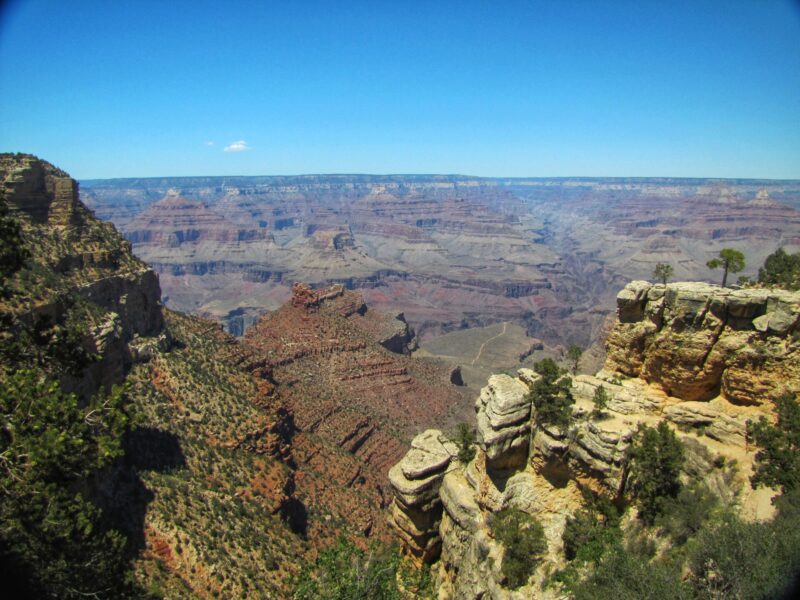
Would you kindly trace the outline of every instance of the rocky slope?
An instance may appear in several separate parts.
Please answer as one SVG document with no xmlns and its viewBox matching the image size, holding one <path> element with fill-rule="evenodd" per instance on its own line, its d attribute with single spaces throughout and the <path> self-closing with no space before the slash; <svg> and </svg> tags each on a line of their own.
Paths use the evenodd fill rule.
<svg viewBox="0 0 800 600">
<path fill-rule="evenodd" d="M 154 349 L 168 347 L 168 340 L 164 328 L 158 280 L 154 271 L 131 254 L 130 247 L 110 224 L 98 221 L 79 200 L 77 183 L 64 172 L 33 156 L 2 154 L 0 158 L 0 191 L 12 215 L 19 222 L 29 255 L 27 266 L 8 283 L 10 293 L 0 298 L 0 309 L 10 327 L 3 332 L 5 336 L 21 336 L 26 329 L 55 337 L 70 324 L 81 330 L 85 350 L 98 356 L 78 378 L 65 372 L 60 378 L 66 391 L 78 391 L 85 397 L 121 381 L 134 361 L 146 358 Z"/>
<path fill-rule="evenodd" d="M 341 534 L 365 546 L 369 537 L 389 538 L 382 511 L 388 503 L 386 469 L 403 455 L 413 431 L 435 421 L 446 421 L 465 404 L 449 368 L 438 362 L 412 359 L 415 338 L 402 314 L 391 316 L 368 309 L 361 295 L 338 286 L 322 290 L 296 285 L 290 303 L 253 326 L 239 342 L 210 321 L 166 310 L 161 306 L 159 280 L 153 269 L 131 254 L 129 245 L 110 224 L 98 221 L 79 199 L 77 182 L 53 166 L 30 155 L 0 155 L 0 190 L 14 220 L 19 223 L 27 259 L 0 287 L 0 383 L 19 369 L 30 369 L 81 395 L 83 402 L 115 384 L 126 383 L 127 411 L 132 419 L 123 439 L 124 456 L 83 485 L 109 525 L 123 534 L 141 596 L 180 598 L 245 597 L 287 597 L 290 576 Z M 162 202 L 162 209 L 189 216 L 179 237 L 144 226 L 141 241 L 230 243 L 226 220 L 174 194 Z M 268 236 L 242 229 L 236 235 L 243 247 L 270 242 Z"/>
<path fill-rule="evenodd" d="M 608 358 L 604 369 L 595 376 L 581 375 L 573 379 L 572 392 L 576 400 L 569 430 L 536 425 L 528 388 L 541 376 L 522 368 L 517 376 L 493 375 L 475 403 L 478 436 L 477 455 L 466 465 L 455 460 L 456 451 L 437 430 L 427 430 L 412 441 L 412 449 L 389 471 L 394 493 L 390 520 L 409 555 L 435 564 L 440 598 L 497 598 L 548 597 L 556 592 L 542 589 L 544 575 L 565 564 L 561 537 L 567 517 L 582 507 L 581 489 L 586 488 L 621 498 L 627 479 L 627 450 L 638 427 L 666 421 L 683 441 L 687 456 L 681 477 L 686 481 L 703 481 L 713 493 L 747 519 L 767 519 L 774 513 L 770 500 L 774 490 L 752 488 L 749 479 L 753 471 L 754 449 L 746 444 L 746 421 L 773 413 L 770 399 L 799 387 L 800 294 L 773 290 L 730 290 L 704 284 L 678 283 L 665 286 L 633 281 L 617 295 L 618 320 L 608 340 Z M 527 585 L 514 592 L 507 590 L 501 570 L 503 548 L 493 537 L 488 524 L 495 512 L 512 506 L 534 516 L 544 525 L 548 546 L 547 556 Z M 603 385 L 610 399 L 602 415 L 592 413 L 594 391 Z"/>
<path fill-rule="evenodd" d="M 465 404 L 459 388 L 450 384 L 450 370 L 436 361 L 409 358 L 407 343 L 413 339 L 404 321 L 368 309 L 360 294 L 346 290 L 340 285 L 318 290 L 296 283 L 291 301 L 278 310 L 263 317 L 245 336 L 241 344 L 250 356 L 243 366 L 258 374 L 268 373 L 285 405 L 290 410 L 299 433 L 293 443 L 298 468 L 297 493 L 318 519 L 309 523 L 309 537 L 322 538 L 327 533 L 314 531 L 322 521 L 343 522 L 364 533 L 386 534 L 381 511 L 387 504 L 385 472 L 403 454 L 414 430 L 437 419 L 446 421 Z"/>
</svg>

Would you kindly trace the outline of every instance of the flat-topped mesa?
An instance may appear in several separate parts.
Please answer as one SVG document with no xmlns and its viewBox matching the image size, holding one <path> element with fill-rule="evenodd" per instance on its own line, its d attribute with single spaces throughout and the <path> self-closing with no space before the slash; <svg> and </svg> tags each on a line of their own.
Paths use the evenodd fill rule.
<svg viewBox="0 0 800 600">
<path fill-rule="evenodd" d="M 761 405 L 784 392 L 800 392 L 800 346 L 797 341 L 800 330 L 800 293 L 776 289 L 730 289 L 703 283 L 687 282 L 662 285 L 636 280 L 626 286 L 617 296 L 618 320 L 608 339 L 605 370 L 643 379 L 662 388 L 669 395 L 685 400 L 709 400 L 719 395 L 736 404 Z"/>
<path fill-rule="evenodd" d="M 389 478 L 394 494 L 389 522 L 401 538 L 408 553 L 413 557 L 424 563 L 429 563 L 438 558 L 441 547 L 438 531 L 442 513 L 442 505 L 439 495 L 439 488 L 453 458 L 458 452 L 457 447 L 438 430 L 430 429 L 416 436 L 411 444 L 411 448 L 401 460 L 389 470 Z"/>
</svg>

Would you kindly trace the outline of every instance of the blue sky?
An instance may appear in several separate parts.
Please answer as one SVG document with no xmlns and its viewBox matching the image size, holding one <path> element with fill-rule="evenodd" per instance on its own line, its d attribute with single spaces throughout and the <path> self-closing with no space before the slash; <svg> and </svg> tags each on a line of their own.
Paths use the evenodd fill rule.
<svg viewBox="0 0 800 600">
<path fill-rule="evenodd" d="M 331 173 L 456 173 L 491 176 L 682 176 L 800 178 L 800 5 L 790 0 L 743 0 L 675 2 L 567 0 L 545 2 L 349 1 L 328 2 L 144 1 L 16 1 L 0 14 L 0 150 L 33 152 L 81 178 L 136 176 Z"/>
</svg>

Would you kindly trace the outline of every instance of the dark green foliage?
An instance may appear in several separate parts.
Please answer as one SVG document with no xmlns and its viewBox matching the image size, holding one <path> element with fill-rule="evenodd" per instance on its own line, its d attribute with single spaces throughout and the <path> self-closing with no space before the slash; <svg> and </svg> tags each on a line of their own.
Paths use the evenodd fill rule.
<svg viewBox="0 0 800 600">
<path fill-rule="evenodd" d="M 684 461 L 683 445 L 663 420 L 656 429 L 646 426 L 640 428 L 630 450 L 630 461 L 629 482 L 631 495 L 638 501 L 640 516 L 646 524 L 652 524 L 657 516 L 663 513 L 668 499 L 676 497 L 680 489 L 679 474 Z"/>
<path fill-rule="evenodd" d="M 8 314 L 0 314 L 0 357 L 5 365 L 20 369 L 40 369 L 55 378 L 66 373 L 77 377 L 93 362 L 100 357 L 87 350 L 87 342 L 90 338 L 88 308 L 70 296 L 66 296 L 63 300 L 65 307 L 59 321 L 54 323 L 49 316 L 38 316 L 32 325 L 13 319 Z"/>
<path fill-rule="evenodd" d="M 706 599 L 718 598 L 757 599 L 789 598 L 797 583 L 797 576 L 800 571 L 800 520 L 795 516 L 779 516 L 775 521 L 766 523 L 746 523 L 732 516 L 704 528 L 698 536 L 689 560 L 695 597 Z"/>
<path fill-rule="evenodd" d="M 568 518 L 562 539 L 564 543 L 565 555 L 568 560 L 577 560 L 581 562 L 589 562 L 598 560 L 608 547 L 621 541 L 621 532 L 619 528 L 619 511 L 608 496 L 593 493 L 586 487 L 582 491 L 585 502 L 585 508 Z"/>
<path fill-rule="evenodd" d="M 314 565 L 307 565 L 295 579 L 293 597 L 298 600 L 357 600 L 366 599 L 385 600 L 398 599 L 403 597 L 398 587 L 399 553 L 393 548 L 373 546 L 367 551 L 361 550 L 341 537 L 333 547 L 320 553 Z"/>
<path fill-rule="evenodd" d="M 675 544 L 681 545 L 697 533 L 713 514 L 718 504 L 718 498 L 713 494 L 701 483 L 694 483 L 693 485 L 682 487 L 677 496 L 665 498 L 662 508 L 664 512 L 654 520 L 670 537 Z"/>
<path fill-rule="evenodd" d="M 568 426 L 571 418 L 574 401 L 571 392 L 571 379 L 566 375 L 564 370 L 560 369 L 552 359 L 546 358 L 534 364 L 534 370 L 542 376 L 533 384 L 530 395 L 535 411 L 534 418 L 537 424 L 544 425 L 554 425 L 564 428 Z"/>
<path fill-rule="evenodd" d="M 745 266 L 745 259 L 744 254 L 737 250 L 730 248 L 723 248 L 720 252 L 718 257 L 707 262 L 707 267 L 711 269 L 723 268 L 724 272 L 721 286 L 726 287 L 727 281 L 728 273 L 737 273 L 743 270 Z"/>
<path fill-rule="evenodd" d="M 100 597 L 118 596 L 124 592 L 126 561 L 124 555 L 125 539 L 117 532 L 104 525 L 102 514 L 86 496 L 87 482 L 101 469 L 111 464 L 122 452 L 120 442 L 127 418 L 121 408 L 122 389 L 116 390 L 82 408 L 74 395 L 64 395 L 56 383 L 48 383 L 33 371 L 22 371 L 9 376 L 0 389 L 0 408 L 2 415 L 0 434 L 0 517 L 0 550 L 3 563 L 17 565 L 17 575 L 33 594 L 44 597 L 68 598 L 94 594 Z"/>
<path fill-rule="evenodd" d="M 594 406 L 593 413 L 592 411 L 593 416 L 597 417 L 603 414 L 603 412 L 607 406 L 609 398 L 604 386 L 601 383 L 595 390 L 593 398 Z"/>
<path fill-rule="evenodd" d="M 760 447 L 756 455 L 756 470 L 751 482 L 755 486 L 762 485 L 780 487 L 785 491 L 800 489 L 800 406 L 793 394 L 787 393 L 775 399 L 777 421 L 774 426 L 763 417 L 757 422 L 749 421 L 747 434 L 749 442 Z"/>
<path fill-rule="evenodd" d="M 758 277 L 758 282 L 763 285 L 770 286 L 776 286 L 792 290 L 800 289 L 800 252 L 792 254 L 786 253 L 782 247 L 767 257 L 763 266 L 759 268 Z"/>
<path fill-rule="evenodd" d="M 5 280 L 20 269 L 29 255 L 23 243 L 22 235 L 19 223 L 11 216 L 4 198 L 0 198 L 0 292 L 2 292 Z"/>
<path fill-rule="evenodd" d="M 614 545 L 603 557 L 587 577 L 573 581 L 568 584 L 575 600 L 648 600 L 687 599 L 692 597 L 690 588 L 681 580 L 681 565 L 673 561 L 649 561 L 625 549 L 619 545 Z"/>
<path fill-rule="evenodd" d="M 653 273 L 653 277 L 658 280 L 663 284 L 666 285 L 668 279 L 672 277 L 674 273 L 674 270 L 672 266 L 666 263 L 660 263 L 660 262 L 656 264 Z"/>
<path fill-rule="evenodd" d="M 502 573 L 506 577 L 508 587 L 515 589 L 525 584 L 536 568 L 539 557 L 548 549 L 543 528 L 532 516 L 519 509 L 513 508 L 506 508 L 495 514 L 490 522 L 490 526 L 493 537 L 504 546 L 504 553 L 502 565 Z"/>
<path fill-rule="evenodd" d="M 475 431 L 466 423 L 460 423 L 457 427 L 454 441 L 458 447 L 458 452 L 457 457 L 459 461 L 465 464 L 470 462 L 474 458 L 476 451 L 474 446 L 476 439 Z"/>
<path fill-rule="evenodd" d="M 577 374 L 577 372 L 582 354 L 583 354 L 583 350 L 580 346 L 573 344 L 568 348 L 567 352 L 567 356 L 571 364 L 572 372 L 573 374 Z"/>
</svg>

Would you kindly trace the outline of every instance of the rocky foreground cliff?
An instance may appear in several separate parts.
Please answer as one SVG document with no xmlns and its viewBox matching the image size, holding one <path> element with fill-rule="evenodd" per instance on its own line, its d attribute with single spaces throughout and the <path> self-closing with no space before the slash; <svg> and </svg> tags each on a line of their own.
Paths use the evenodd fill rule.
<svg viewBox="0 0 800 600">
<path fill-rule="evenodd" d="M 335 286 L 317 291 L 298 283 L 287 305 L 256 324 L 240 342 L 212 322 L 163 309 L 158 278 L 152 269 L 131 254 L 130 246 L 110 224 L 100 222 L 80 201 L 77 183 L 62 171 L 32 155 L 0 155 L 0 225 L 2 258 L 0 288 L 0 400 L 3 406 L 0 441 L 0 564 L 14 576 L 5 584 L 26 586 L 29 597 L 280 598 L 291 596 L 291 577 L 340 536 L 366 547 L 370 538 L 390 538 L 383 513 L 390 500 L 385 470 L 403 455 L 414 430 L 445 419 L 464 401 L 454 373 L 442 363 L 411 358 L 415 337 L 401 315 L 385 315 L 369 309 L 360 294 Z"/>
<path fill-rule="evenodd" d="M 682 443 L 685 456 L 680 477 L 685 484 L 702 483 L 722 506 L 730 507 L 747 521 L 763 521 L 773 517 L 775 489 L 751 487 L 756 448 L 748 444 L 747 423 L 762 416 L 774 421 L 773 399 L 800 390 L 800 293 L 766 289 L 726 289 L 696 282 L 658 285 L 637 281 L 626 286 L 617 297 L 618 320 L 608 340 L 606 367 L 594 376 L 580 375 L 572 378 L 571 391 L 575 401 L 568 427 L 541 424 L 532 405 L 531 388 L 541 376 L 532 370 L 521 369 L 516 377 L 493 374 L 475 402 L 477 433 L 476 455 L 466 463 L 457 459 L 459 447 L 435 429 L 417 435 L 407 455 L 389 471 L 394 493 L 390 520 L 407 553 L 423 563 L 433 563 L 440 598 L 504 598 L 559 597 L 565 593 L 558 585 L 544 585 L 566 563 L 563 533 L 568 519 L 586 507 L 586 497 L 608 497 L 623 505 L 629 477 L 629 450 L 639 428 L 665 422 Z M 517 507 L 543 524 L 547 548 L 527 583 L 513 591 L 502 568 L 509 555 L 491 525 L 499 511 Z M 605 390 L 608 405 L 598 411 L 593 399 L 599 387 Z"/>
</svg>

